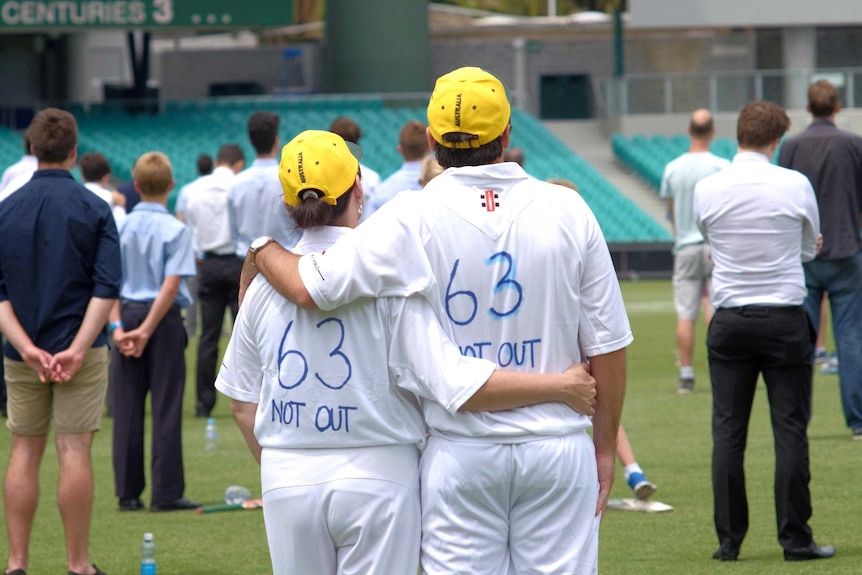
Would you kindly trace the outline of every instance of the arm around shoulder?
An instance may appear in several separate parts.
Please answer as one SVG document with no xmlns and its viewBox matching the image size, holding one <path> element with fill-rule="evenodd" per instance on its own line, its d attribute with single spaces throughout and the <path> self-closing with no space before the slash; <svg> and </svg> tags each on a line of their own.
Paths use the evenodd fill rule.
<svg viewBox="0 0 862 575">
<path fill-rule="evenodd" d="M 511 372 L 495 370 L 485 384 L 481 387 L 460 407 L 458 411 L 496 411 L 510 409 L 551 402 L 563 402 L 575 411 L 591 417 L 595 412 L 596 382 L 590 373 L 588 364 L 576 364 L 561 374 L 538 374 Z"/>
<path fill-rule="evenodd" d="M 285 249 L 275 242 L 271 242 L 254 254 L 246 257 L 251 257 L 251 262 L 254 266 L 280 294 L 297 305 L 306 309 L 317 309 L 316 305 L 301 279 L 299 272 L 299 256 Z M 244 282 L 246 289 L 254 275 Z"/>
</svg>

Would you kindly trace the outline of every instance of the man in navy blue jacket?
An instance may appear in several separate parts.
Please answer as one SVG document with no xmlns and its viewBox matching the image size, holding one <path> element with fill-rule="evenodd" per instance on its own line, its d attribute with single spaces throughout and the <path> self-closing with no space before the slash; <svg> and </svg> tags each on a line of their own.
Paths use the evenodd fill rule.
<svg viewBox="0 0 862 575">
<path fill-rule="evenodd" d="M 61 110 L 48 108 L 37 115 L 30 128 L 31 143 L 39 165 L 31 181 L 0 205 L 0 329 L 5 337 L 4 362 L 8 393 L 8 426 L 12 432 L 12 448 L 4 484 L 4 502 L 9 550 L 7 573 L 23 574 L 28 565 L 30 535 L 39 495 L 38 472 L 52 422 L 60 464 L 58 504 L 64 527 L 69 575 L 96 575 L 103 573 L 90 563 L 88 547 L 93 495 L 93 479 L 90 451 L 94 432 L 99 429 L 107 384 L 108 361 L 106 319 L 119 293 L 121 266 L 117 230 L 109 205 L 74 181 L 69 171 L 75 162 L 77 150 L 77 126 L 73 116 Z"/>
</svg>

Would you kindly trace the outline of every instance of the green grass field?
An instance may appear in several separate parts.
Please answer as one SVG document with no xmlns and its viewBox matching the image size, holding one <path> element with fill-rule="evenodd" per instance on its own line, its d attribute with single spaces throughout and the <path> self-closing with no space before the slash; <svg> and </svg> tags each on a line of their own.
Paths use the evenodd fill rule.
<svg viewBox="0 0 862 575">
<path fill-rule="evenodd" d="M 704 345 L 705 328 L 699 325 L 695 365 L 698 381 L 693 395 L 677 396 L 674 335 L 675 319 L 668 281 L 623 283 L 623 290 L 635 337 L 628 356 L 628 388 L 623 419 L 640 464 L 659 487 L 655 499 L 674 505 L 672 513 L 648 514 L 609 510 L 602 524 L 600 570 L 603 575 L 732 573 L 737 574 L 862 574 L 862 556 L 860 479 L 862 444 L 852 441 L 842 421 L 837 376 L 815 375 L 814 416 L 810 429 L 813 509 L 812 525 L 817 541 L 837 545 L 837 557 L 821 562 L 784 563 L 776 538 L 772 483 L 774 457 L 764 389 L 758 390 L 747 450 L 748 494 L 752 523 L 737 564 L 721 564 L 709 559 L 717 544 L 713 529 L 710 478 L 710 397 Z M 91 558 L 110 575 L 137 574 L 143 532 L 154 532 L 160 575 L 254 575 L 271 573 L 261 510 L 201 515 L 186 512 L 155 514 L 147 512 L 121 513 L 116 510 L 111 463 L 111 420 L 106 418 L 94 444 L 96 496 L 91 542 Z M 226 486 L 239 483 L 259 494 L 259 472 L 229 414 L 228 402 L 221 396 L 215 412 L 219 428 L 218 451 L 204 452 L 204 420 L 194 418 L 194 386 L 191 380 L 186 389 L 184 442 L 187 496 L 205 503 L 220 503 Z M 55 449 L 48 447 L 41 475 L 42 494 L 31 545 L 30 575 L 66 573 L 64 543 L 56 503 L 57 462 Z M 630 493 L 618 468 L 618 480 L 611 497 L 628 497 Z M 9 432 L 0 433 L 0 462 L 8 462 Z M 7 557 L 5 525 L 0 526 L 0 561 Z M 193 366 L 194 348 L 186 354 Z"/>
</svg>

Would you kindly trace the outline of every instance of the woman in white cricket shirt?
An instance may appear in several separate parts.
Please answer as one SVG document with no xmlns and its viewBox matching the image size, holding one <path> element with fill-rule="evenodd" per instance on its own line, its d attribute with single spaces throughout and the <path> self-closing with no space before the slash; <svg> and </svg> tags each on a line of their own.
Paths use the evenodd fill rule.
<svg viewBox="0 0 862 575">
<path fill-rule="evenodd" d="M 461 356 L 423 297 L 363 299 L 332 312 L 301 310 L 282 297 L 260 276 L 249 286 L 215 386 L 232 400 L 232 411 L 252 453 L 260 463 L 266 527 L 274 574 L 332 575 L 336 573 L 413 575 L 419 563 L 420 526 L 418 458 L 426 436 L 420 401 L 439 402 L 446 410 L 503 409 L 549 401 L 561 401 L 582 412 L 590 413 L 594 404 L 594 383 L 579 365 L 559 375 L 531 375 L 496 372 L 492 362 Z M 304 233 L 296 249 L 300 253 L 322 251 L 357 225 L 362 212 L 363 193 L 359 181 L 358 151 L 332 132 L 306 131 L 284 146 L 279 174 L 290 213 Z M 269 241 L 261 237 L 252 246 L 252 254 Z"/>
</svg>

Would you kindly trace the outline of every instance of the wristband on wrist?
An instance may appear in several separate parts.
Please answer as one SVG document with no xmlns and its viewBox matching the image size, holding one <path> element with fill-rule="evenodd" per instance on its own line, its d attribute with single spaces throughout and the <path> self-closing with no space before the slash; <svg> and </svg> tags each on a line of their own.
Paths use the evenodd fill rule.
<svg viewBox="0 0 862 575">
<path fill-rule="evenodd" d="M 108 329 L 109 333 L 113 333 L 116 328 L 124 328 L 124 324 L 121 320 L 120 321 L 116 321 L 112 322 L 108 325 Z"/>
</svg>

